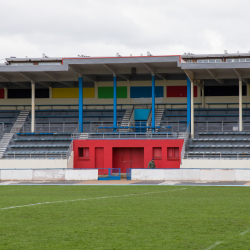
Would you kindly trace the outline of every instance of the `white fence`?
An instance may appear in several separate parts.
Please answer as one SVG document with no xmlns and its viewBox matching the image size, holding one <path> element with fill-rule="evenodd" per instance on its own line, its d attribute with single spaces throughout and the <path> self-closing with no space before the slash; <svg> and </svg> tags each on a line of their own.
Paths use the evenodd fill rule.
<svg viewBox="0 0 250 250">
<path fill-rule="evenodd" d="M 131 169 L 131 180 L 151 180 L 172 181 L 250 181 L 250 169 Z"/>
<path fill-rule="evenodd" d="M 53 181 L 84 180 L 98 180 L 98 169 L 0 169 L 0 180 L 3 181 Z"/>
<path fill-rule="evenodd" d="M 45 123 L 35 123 L 35 132 L 38 133 L 42 132 L 43 133 L 73 133 L 78 126 L 78 123 L 70 122 L 52 122 L 54 123 L 49 122 Z M 18 127 L 16 132 L 19 132 L 19 129 L 22 134 L 23 133 L 30 133 L 31 131 L 31 123 L 25 122 L 27 123 L 24 123 L 21 129 L 21 131 L 19 126 L 19 128 Z"/>
</svg>

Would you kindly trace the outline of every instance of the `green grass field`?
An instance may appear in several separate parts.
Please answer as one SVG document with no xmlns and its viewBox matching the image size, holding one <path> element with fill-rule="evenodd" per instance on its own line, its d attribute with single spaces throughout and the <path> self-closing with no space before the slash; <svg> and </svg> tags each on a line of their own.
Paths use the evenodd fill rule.
<svg viewBox="0 0 250 250">
<path fill-rule="evenodd" d="M 119 249 L 227 249 L 250 249 L 250 199 L 250 189 L 246 187 L 236 187 L 148 186 L 131 186 L 0 186 L 0 249 L 90 249 L 114 250 Z"/>
</svg>

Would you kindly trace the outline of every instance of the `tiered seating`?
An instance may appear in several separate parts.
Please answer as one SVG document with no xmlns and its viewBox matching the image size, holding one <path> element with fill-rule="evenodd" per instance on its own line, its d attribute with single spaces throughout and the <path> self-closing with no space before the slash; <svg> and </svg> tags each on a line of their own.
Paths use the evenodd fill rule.
<svg viewBox="0 0 250 250">
<path fill-rule="evenodd" d="M 71 142 L 71 135 L 77 127 L 79 118 L 78 110 L 67 110 L 61 109 L 59 110 L 36 110 L 35 114 L 36 116 L 36 133 L 30 133 L 30 125 L 24 126 L 21 131 L 23 133 L 17 133 L 11 141 L 4 155 L 4 158 L 13 158 L 13 156 L 22 158 L 31 154 L 43 156 L 47 154 L 60 156 L 60 154 L 66 154 Z M 90 110 L 84 110 L 83 115 L 83 132 L 90 132 L 90 125 L 93 121 L 99 124 L 103 122 L 113 123 L 113 110 L 99 109 L 94 109 Z M 126 110 L 117 110 L 117 122 L 121 121 Z M 28 117 L 26 122 L 31 123 L 31 116 Z M 49 128 L 51 132 L 47 133 Z M 18 116 L 19 111 L 17 113 Z"/>
<path fill-rule="evenodd" d="M 3 123 L 4 125 L 4 131 L 2 132 L 6 133 L 10 132 L 10 131 L 18 116 L 20 112 L 20 110 L 0 110 L 0 127 Z"/>
<path fill-rule="evenodd" d="M 7 151 L 4 156 L 4 158 L 12 158 L 15 153 L 18 158 L 18 155 L 22 155 L 22 157 L 28 156 L 31 154 L 58 154 L 59 158 L 61 156 L 59 154 L 66 154 L 71 142 L 71 133 L 17 133 L 14 138 L 9 145 Z"/>
<path fill-rule="evenodd" d="M 188 153 L 188 157 L 203 158 L 204 153 L 207 157 L 214 158 L 220 156 L 220 153 L 223 157 L 230 158 L 235 157 L 235 155 L 240 154 L 250 154 L 250 132 L 201 132 L 197 134 L 199 138 L 189 139 L 188 146 L 186 153 Z"/>
<path fill-rule="evenodd" d="M 194 112 L 194 121 L 199 121 L 204 122 L 209 121 L 213 122 L 220 121 L 218 122 L 225 121 L 238 121 L 239 114 L 239 110 L 235 108 L 231 108 L 225 109 L 221 108 L 217 109 L 211 109 L 195 109 Z M 165 109 L 163 116 L 162 122 L 186 122 L 187 114 L 187 110 L 185 109 Z M 250 109 L 244 107 L 243 112 L 243 120 L 246 121 L 250 121 Z"/>
<path fill-rule="evenodd" d="M 57 110 L 36 110 L 36 122 L 73 122 L 77 123 L 79 119 L 79 115 L 78 110 L 67 110 L 59 109 Z M 84 110 L 83 113 L 83 121 L 87 122 L 96 121 L 101 121 L 99 122 L 106 121 L 113 121 L 113 110 L 111 109 L 107 110 L 103 109 L 94 109 L 90 110 Z M 117 110 L 117 121 L 121 121 L 125 112 L 125 110 Z M 27 121 L 31 121 L 31 116 L 29 116 Z"/>
</svg>

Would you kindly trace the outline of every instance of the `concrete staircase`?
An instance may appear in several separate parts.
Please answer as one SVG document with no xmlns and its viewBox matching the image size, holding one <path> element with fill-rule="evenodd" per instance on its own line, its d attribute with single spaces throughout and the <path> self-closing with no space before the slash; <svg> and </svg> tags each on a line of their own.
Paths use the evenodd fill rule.
<svg viewBox="0 0 250 250">
<path fill-rule="evenodd" d="M 81 133 L 79 137 L 79 139 L 88 139 L 88 133 Z"/>
<path fill-rule="evenodd" d="M 14 134 L 15 133 L 4 133 L 4 134 L 0 142 L 0 159 L 2 158 L 5 151 Z"/>
<path fill-rule="evenodd" d="M 121 123 L 121 127 L 124 127 L 129 126 L 129 125 L 131 114 L 133 111 L 133 109 L 131 108 L 129 109 L 127 109 L 123 117 L 123 119 Z M 128 129 L 119 129 L 119 132 L 128 132 Z"/>
<path fill-rule="evenodd" d="M 158 126 L 160 126 L 163 114 L 165 109 L 163 108 L 158 109 L 160 108 L 156 109 L 155 110 L 155 124 L 156 128 Z M 152 129 L 151 128 L 147 131 L 152 132 Z M 152 125 L 152 121 L 151 119 L 150 126 L 151 127 Z M 159 129 L 155 129 L 156 133 L 158 130 Z"/>
<path fill-rule="evenodd" d="M 23 125 L 29 114 L 30 110 L 21 110 L 21 111 L 15 123 L 10 132 L 13 133 L 19 133 Z"/>
<path fill-rule="evenodd" d="M 17 119 L 12 128 L 10 132 L 11 133 L 4 133 L 2 139 L 0 141 L 0 159 L 2 158 L 4 153 L 10 142 L 13 137 L 14 133 L 16 133 L 20 132 L 21 129 L 30 111 L 31 110 L 22 110 L 17 118 Z"/>
</svg>

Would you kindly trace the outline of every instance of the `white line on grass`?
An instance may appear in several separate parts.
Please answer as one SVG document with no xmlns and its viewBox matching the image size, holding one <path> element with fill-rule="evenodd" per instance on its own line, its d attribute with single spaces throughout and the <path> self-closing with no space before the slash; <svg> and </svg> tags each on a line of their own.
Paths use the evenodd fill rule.
<svg viewBox="0 0 250 250">
<path fill-rule="evenodd" d="M 250 232 L 250 227 L 249 229 L 239 234 L 242 235 L 243 235 L 249 232 Z"/>
<path fill-rule="evenodd" d="M 213 248 L 222 243 L 224 242 L 218 242 L 220 241 L 217 242 L 213 245 L 211 246 L 204 250 L 209 250 Z"/>
<path fill-rule="evenodd" d="M 186 189 L 187 188 L 183 188 L 179 189 L 176 189 L 164 191 L 158 192 L 153 192 L 137 194 L 132 194 L 117 196 L 109 196 L 93 198 L 79 199 L 71 200 L 57 201 L 49 202 L 37 203 L 25 205 L 18 206 L 14 206 L 10 207 L 0 208 L 0 210 L 6 210 L 10 209 L 26 207 L 33 206 L 49 204 L 57 203 L 68 202 L 82 201 L 91 200 L 99 199 L 114 198 L 130 196 L 137 195 L 143 195 L 159 193 L 175 191 L 182 190 Z"/>
</svg>

